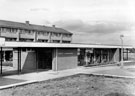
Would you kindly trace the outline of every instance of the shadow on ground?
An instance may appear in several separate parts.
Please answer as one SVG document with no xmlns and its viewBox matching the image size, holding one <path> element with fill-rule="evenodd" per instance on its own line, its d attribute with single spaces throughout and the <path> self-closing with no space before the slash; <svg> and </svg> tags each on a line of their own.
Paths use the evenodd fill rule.
<svg viewBox="0 0 135 96">
<path fill-rule="evenodd" d="M 134 95 L 122 93 L 110 93 L 108 94 L 104 95 L 106 96 L 134 96 Z"/>
</svg>

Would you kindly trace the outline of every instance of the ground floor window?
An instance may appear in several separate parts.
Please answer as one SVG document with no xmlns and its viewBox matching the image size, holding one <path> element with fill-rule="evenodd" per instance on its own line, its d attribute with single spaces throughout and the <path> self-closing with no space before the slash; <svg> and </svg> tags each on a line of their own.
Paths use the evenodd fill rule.
<svg viewBox="0 0 135 96">
<path fill-rule="evenodd" d="M 48 40 L 42 39 L 38 39 L 38 42 L 48 42 Z"/>
<path fill-rule="evenodd" d="M 5 38 L 5 41 L 16 41 L 16 38 Z"/>
<path fill-rule="evenodd" d="M 60 43 L 60 40 L 53 40 L 52 43 Z"/>
<path fill-rule="evenodd" d="M 71 41 L 62 41 L 62 43 L 71 43 Z"/>
<path fill-rule="evenodd" d="M 34 39 L 30 39 L 20 38 L 19 41 L 26 42 L 33 42 Z"/>
<path fill-rule="evenodd" d="M 116 60 L 115 58 L 117 58 L 118 63 L 119 61 L 119 56 L 118 58 L 114 55 L 117 49 L 106 49 L 95 48 L 91 49 L 80 49 L 78 55 L 78 64 L 79 66 L 86 65 L 100 65 L 109 64 L 117 61 Z"/>
</svg>

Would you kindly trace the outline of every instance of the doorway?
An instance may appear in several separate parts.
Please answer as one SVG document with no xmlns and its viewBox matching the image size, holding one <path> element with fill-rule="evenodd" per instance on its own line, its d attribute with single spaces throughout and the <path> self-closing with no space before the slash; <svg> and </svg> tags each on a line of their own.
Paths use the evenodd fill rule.
<svg viewBox="0 0 135 96">
<path fill-rule="evenodd" d="M 49 70 L 52 69 L 52 49 L 50 48 L 43 48 L 45 49 L 40 48 L 39 50 L 38 48 L 38 54 L 37 52 L 38 56 L 37 60 L 38 58 L 38 69 L 45 69 Z"/>
</svg>

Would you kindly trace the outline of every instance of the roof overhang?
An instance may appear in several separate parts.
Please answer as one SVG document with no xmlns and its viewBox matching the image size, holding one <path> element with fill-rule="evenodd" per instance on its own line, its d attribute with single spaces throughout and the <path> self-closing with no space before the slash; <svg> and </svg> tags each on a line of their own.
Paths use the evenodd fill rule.
<svg viewBox="0 0 135 96">
<path fill-rule="evenodd" d="M 20 47 L 31 47 L 35 48 L 33 47 L 38 48 L 36 47 L 41 48 L 51 48 L 49 47 L 54 48 L 121 48 L 121 46 L 111 45 L 102 45 L 96 44 L 98 45 L 94 44 L 76 44 L 72 43 L 66 44 L 68 43 L 64 44 L 66 43 L 47 43 L 33 42 L 12 42 L 6 41 L 3 47 L 9 47 L 13 48 Z M 123 48 L 134 48 L 131 46 L 123 46 Z"/>
</svg>

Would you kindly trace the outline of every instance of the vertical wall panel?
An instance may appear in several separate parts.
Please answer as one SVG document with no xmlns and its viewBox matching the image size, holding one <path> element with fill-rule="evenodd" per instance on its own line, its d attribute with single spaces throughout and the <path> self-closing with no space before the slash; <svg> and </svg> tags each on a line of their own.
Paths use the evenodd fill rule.
<svg viewBox="0 0 135 96">
<path fill-rule="evenodd" d="M 57 68 L 58 70 L 62 70 L 67 69 L 76 68 L 77 66 L 77 47 L 76 49 L 72 49 L 68 48 L 69 49 L 65 48 L 61 48 L 57 50 L 59 51 L 58 52 L 57 57 L 58 55 L 57 60 L 57 65 L 58 63 Z"/>
</svg>

